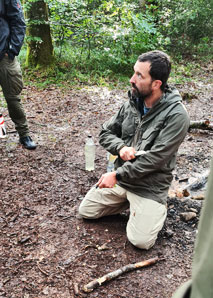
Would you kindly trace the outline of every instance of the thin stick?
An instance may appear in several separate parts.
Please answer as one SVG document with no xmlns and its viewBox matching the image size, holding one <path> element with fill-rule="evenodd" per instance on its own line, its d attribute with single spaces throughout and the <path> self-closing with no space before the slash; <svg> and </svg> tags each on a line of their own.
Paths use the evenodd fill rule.
<svg viewBox="0 0 213 298">
<path fill-rule="evenodd" d="M 97 287 L 105 282 L 113 279 L 121 275 L 126 272 L 132 271 L 132 270 L 144 267 L 149 266 L 156 263 L 160 259 L 157 257 L 150 259 L 133 264 L 129 264 L 118 269 L 103 276 L 92 281 L 86 285 L 84 285 L 83 290 L 85 292 L 91 292 Z"/>
<path fill-rule="evenodd" d="M 48 273 L 42 269 L 39 265 L 39 262 L 37 262 L 37 266 L 40 271 L 46 276 L 49 276 L 49 273 Z"/>
</svg>

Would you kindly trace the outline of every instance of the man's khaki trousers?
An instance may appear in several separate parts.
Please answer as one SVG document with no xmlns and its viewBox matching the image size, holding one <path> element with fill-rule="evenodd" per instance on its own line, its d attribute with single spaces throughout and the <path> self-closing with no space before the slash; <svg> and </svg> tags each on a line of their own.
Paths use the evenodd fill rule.
<svg viewBox="0 0 213 298">
<path fill-rule="evenodd" d="M 9 113 L 10 117 L 14 123 L 15 127 L 18 132 L 20 137 L 28 136 L 29 132 L 26 116 L 21 102 L 20 96 L 21 90 L 22 92 L 23 86 L 22 75 L 20 65 L 16 58 L 12 62 L 6 55 L 0 62 L 0 85 L 2 88 L 3 93 L 6 100 Z"/>
<path fill-rule="evenodd" d="M 126 229 L 128 239 L 133 245 L 142 249 L 148 249 L 153 246 L 157 238 L 158 233 L 162 228 L 167 215 L 167 207 L 153 200 L 141 197 L 132 193 L 117 185 L 113 188 L 96 189 L 94 185 L 87 194 L 80 205 L 79 209 L 79 213 L 83 218 L 94 219 L 104 216 L 117 214 L 123 211 L 129 207 L 130 209 L 130 214 Z"/>
</svg>

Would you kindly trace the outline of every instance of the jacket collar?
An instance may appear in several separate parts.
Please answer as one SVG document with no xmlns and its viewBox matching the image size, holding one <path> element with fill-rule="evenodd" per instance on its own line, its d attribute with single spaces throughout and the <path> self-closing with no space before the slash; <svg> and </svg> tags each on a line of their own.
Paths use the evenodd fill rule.
<svg viewBox="0 0 213 298">
<path fill-rule="evenodd" d="M 171 105 L 176 104 L 179 102 L 181 102 L 181 97 L 177 89 L 174 87 L 167 86 L 166 90 L 165 91 L 159 100 L 154 104 L 152 108 L 150 108 L 149 112 L 143 117 L 144 121 L 146 120 L 150 120 L 152 119 L 163 110 L 167 108 L 167 107 Z M 135 96 L 133 96 L 130 90 L 128 92 L 128 96 L 131 104 L 135 107 L 138 113 L 140 113 L 136 100 Z"/>
</svg>

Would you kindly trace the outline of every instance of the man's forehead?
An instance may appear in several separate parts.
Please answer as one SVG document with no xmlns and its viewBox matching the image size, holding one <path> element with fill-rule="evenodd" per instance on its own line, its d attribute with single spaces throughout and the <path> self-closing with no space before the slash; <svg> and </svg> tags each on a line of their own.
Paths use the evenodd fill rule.
<svg viewBox="0 0 213 298">
<path fill-rule="evenodd" d="M 149 73 L 150 68 L 150 64 L 151 65 L 149 61 L 142 62 L 138 61 L 135 63 L 134 70 L 137 71 L 145 73 Z"/>
</svg>

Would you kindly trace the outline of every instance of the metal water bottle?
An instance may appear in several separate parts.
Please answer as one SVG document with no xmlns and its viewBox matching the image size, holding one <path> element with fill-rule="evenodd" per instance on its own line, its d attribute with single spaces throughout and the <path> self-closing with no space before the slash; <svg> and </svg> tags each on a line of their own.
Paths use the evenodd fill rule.
<svg viewBox="0 0 213 298">
<path fill-rule="evenodd" d="M 86 140 L 85 147 L 85 169 L 88 171 L 93 171 L 95 168 L 95 144 L 91 135 L 89 135 Z"/>
<path fill-rule="evenodd" d="M 6 136 L 6 130 L 4 122 L 4 119 L 2 114 L 0 114 L 0 138 L 5 138 Z"/>
</svg>

